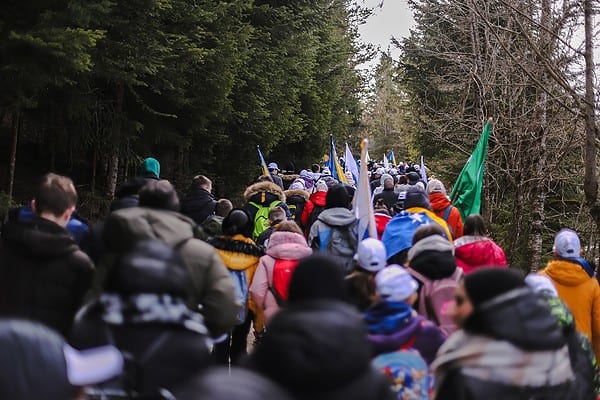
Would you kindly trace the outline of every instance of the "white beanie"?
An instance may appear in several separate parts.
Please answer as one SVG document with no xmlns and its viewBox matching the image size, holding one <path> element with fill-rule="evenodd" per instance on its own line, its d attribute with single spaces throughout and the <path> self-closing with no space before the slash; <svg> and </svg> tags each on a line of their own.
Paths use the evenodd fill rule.
<svg viewBox="0 0 600 400">
<path fill-rule="evenodd" d="M 390 265 L 377 273 L 375 277 L 377 292 L 383 300 L 392 301 L 406 301 L 411 295 L 417 291 L 418 287 L 418 283 L 410 274 L 406 269 L 398 265 Z"/>
</svg>

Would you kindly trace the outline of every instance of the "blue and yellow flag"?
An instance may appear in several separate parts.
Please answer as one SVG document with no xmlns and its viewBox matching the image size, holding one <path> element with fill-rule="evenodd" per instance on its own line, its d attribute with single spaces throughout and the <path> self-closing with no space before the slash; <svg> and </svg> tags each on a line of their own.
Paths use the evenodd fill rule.
<svg viewBox="0 0 600 400">
<path fill-rule="evenodd" d="M 394 151 L 392 150 L 390 150 L 388 157 L 390 163 L 391 163 L 395 166 L 397 166 L 397 163 L 395 158 Z"/>
<path fill-rule="evenodd" d="M 338 160 L 336 151 L 334 143 L 333 135 L 330 135 L 330 149 L 329 158 L 326 163 L 326 164 L 331 172 L 333 178 L 337 180 L 338 182 L 347 184 L 348 183 L 343 170 Z"/>
<path fill-rule="evenodd" d="M 259 157 L 261 169 L 262 169 L 262 174 L 265 176 L 270 176 L 270 174 L 268 170 L 267 165 L 264 158 L 259 145 L 257 145 L 257 149 Z"/>
</svg>

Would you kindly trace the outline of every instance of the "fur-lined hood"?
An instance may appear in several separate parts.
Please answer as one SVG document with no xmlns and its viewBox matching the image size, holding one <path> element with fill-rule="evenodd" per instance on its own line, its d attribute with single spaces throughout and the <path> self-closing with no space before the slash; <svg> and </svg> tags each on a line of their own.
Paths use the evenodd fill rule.
<svg viewBox="0 0 600 400">
<path fill-rule="evenodd" d="M 248 202 L 255 195 L 264 192 L 272 194 L 277 197 L 283 202 L 285 203 L 286 197 L 283 191 L 277 184 L 270 182 L 258 182 L 247 187 L 243 195 L 244 199 Z"/>
<path fill-rule="evenodd" d="M 292 196 L 297 195 L 303 197 L 307 202 L 309 198 L 309 193 L 305 190 L 285 190 L 284 193 L 287 199 L 288 197 L 288 199 Z"/>
</svg>

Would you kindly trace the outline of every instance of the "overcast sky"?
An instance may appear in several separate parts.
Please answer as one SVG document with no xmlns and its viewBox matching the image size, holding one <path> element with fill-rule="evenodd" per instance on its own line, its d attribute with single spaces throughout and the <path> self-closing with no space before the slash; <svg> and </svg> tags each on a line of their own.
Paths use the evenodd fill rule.
<svg viewBox="0 0 600 400">
<path fill-rule="evenodd" d="M 360 4 L 370 7 L 375 7 L 375 14 L 368 19 L 366 24 L 359 27 L 359 30 L 364 42 L 371 43 L 380 47 L 382 51 L 387 51 L 389 48 L 393 56 L 397 58 L 398 52 L 391 44 L 391 40 L 392 36 L 399 38 L 406 37 L 414 23 L 412 16 L 412 12 L 405 0 L 383 0 L 383 6 L 379 9 L 382 0 L 355 0 Z"/>
</svg>

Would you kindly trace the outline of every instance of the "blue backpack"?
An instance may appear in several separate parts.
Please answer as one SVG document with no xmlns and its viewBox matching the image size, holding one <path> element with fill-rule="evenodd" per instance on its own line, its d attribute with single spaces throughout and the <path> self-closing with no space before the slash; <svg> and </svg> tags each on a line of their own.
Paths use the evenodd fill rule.
<svg viewBox="0 0 600 400">
<path fill-rule="evenodd" d="M 433 386 L 433 380 L 430 374 L 429 376 L 427 364 L 416 350 L 412 349 L 401 349 L 396 351 L 379 355 L 372 360 L 372 364 L 376 368 L 389 380 L 392 391 L 398 400 L 428 400 Z"/>
</svg>

